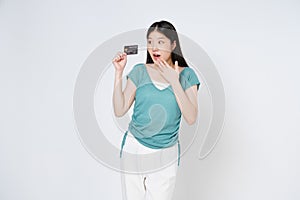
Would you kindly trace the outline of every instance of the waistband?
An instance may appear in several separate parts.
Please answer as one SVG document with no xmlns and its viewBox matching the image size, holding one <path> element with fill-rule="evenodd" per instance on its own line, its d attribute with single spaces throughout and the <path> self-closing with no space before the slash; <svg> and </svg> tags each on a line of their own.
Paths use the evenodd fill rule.
<svg viewBox="0 0 300 200">
<path fill-rule="evenodd" d="M 120 159 L 122 156 L 123 150 L 124 144 L 125 146 L 126 139 L 128 135 L 128 129 L 124 134 L 121 145 L 120 155 Z M 178 150 L 178 160 L 177 158 L 178 162 L 177 164 L 179 167 L 180 161 L 180 153 L 181 155 L 180 148 L 180 144 L 179 140 L 177 140 Z"/>
</svg>

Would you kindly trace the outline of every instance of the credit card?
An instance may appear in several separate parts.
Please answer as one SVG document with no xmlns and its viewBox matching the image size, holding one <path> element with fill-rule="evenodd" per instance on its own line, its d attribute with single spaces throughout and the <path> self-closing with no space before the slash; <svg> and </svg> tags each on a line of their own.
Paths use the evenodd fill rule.
<svg viewBox="0 0 300 200">
<path fill-rule="evenodd" d="M 126 45 L 128 46 L 124 46 L 124 52 L 128 55 L 137 54 L 138 52 L 138 45 Z"/>
</svg>

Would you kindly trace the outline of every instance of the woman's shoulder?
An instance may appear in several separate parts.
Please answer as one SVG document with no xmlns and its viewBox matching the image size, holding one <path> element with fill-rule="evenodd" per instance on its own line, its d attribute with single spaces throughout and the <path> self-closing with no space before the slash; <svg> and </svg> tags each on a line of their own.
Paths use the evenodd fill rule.
<svg viewBox="0 0 300 200">
<path fill-rule="evenodd" d="M 130 71 L 129 74 L 132 74 L 137 77 L 141 78 L 142 76 L 142 79 L 145 75 L 146 68 L 144 63 L 136 63 L 138 64 L 134 64 L 129 71 Z"/>
<path fill-rule="evenodd" d="M 135 67 L 143 67 L 147 65 L 144 63 L 138 63 L 133 66 Z"/>
<path fill-rule="evenodd" d="M 143 69 L 145 65 L 144 63 L 138 63 L 134 65 L 133 66 L 131 69 L 131 71 L 133 71 L 137 72 L 143 70 Z"/>
<path fill-rule="evenodd" d="M 182 74 L 182 75 L 186 75 L 195 74 L 194 68 L 193 70 L 191 67 L 187 66 L 185 67 L 183 67 Z"/>
</svg>

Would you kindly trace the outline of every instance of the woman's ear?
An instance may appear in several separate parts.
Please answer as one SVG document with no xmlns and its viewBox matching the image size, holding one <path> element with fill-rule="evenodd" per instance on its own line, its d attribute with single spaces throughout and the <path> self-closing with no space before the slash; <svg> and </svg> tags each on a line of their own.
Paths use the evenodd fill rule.
<svg viewBox="0 0 300 200">
<path fill-rule="evenodd" d="M 176 47 L 176 40 L 174 40 L 172 44 L 172 52 Z"/>
</svg>

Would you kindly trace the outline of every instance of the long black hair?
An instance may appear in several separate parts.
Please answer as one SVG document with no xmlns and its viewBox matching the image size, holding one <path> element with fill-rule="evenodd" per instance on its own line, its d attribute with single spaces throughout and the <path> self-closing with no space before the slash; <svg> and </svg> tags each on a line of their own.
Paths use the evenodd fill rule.
<svg viewBox="0 0 300 200">
<path fill-rule="evenodd" d="M 156 30 L 164 35 L 169 39 L 171 40 L 171 44 L 175 41 L 176 41 L 176 45 L 175 49 L 171 52 L 171 59 L 174 65 L 175 61 L 178 61 L 178 66 L 187 67 L 188 67 L 187 63 L 183 57 L 180 45 L 178 35 L 174 26 L 169 22 L 162 20 L 163 21 L 156 22 L 152 24 L 149 28 L 147 32 L 147 40 L 148 38 L 150 33 Z M 147 52 L 147 56 L 146 63 L 154 63 L 148 51 Z"/>
</svg>

